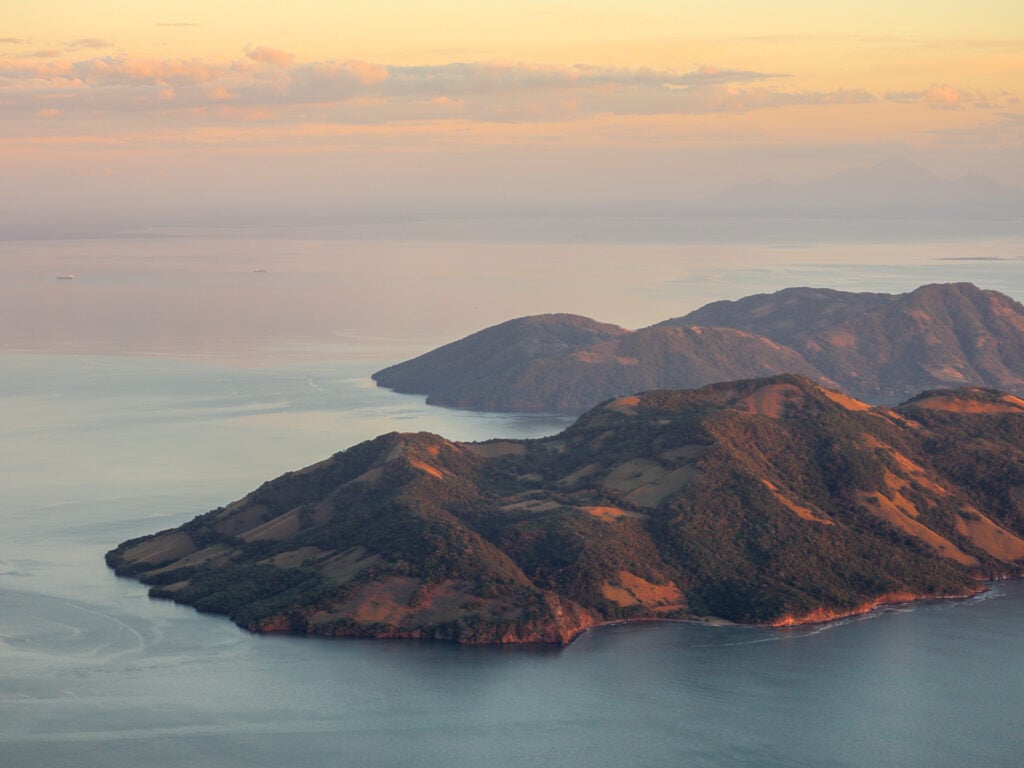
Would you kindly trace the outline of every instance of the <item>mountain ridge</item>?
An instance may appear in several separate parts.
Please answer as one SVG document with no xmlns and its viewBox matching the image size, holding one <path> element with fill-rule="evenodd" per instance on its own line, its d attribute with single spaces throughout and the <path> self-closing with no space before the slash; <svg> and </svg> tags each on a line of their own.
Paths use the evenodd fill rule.
<svg viewBox="0 0 1024 768">
<path fill-rule="evenodd" d="M 912 217 L 993 218 L 1019 218 L 1024 210 L 1024 190 L 1002 185 L 985 176 L 969 175 L 948 179 L 937 175 L 908 160 L 892 158 L 865 168 L 851 168 L 821 179 L 796 184 L 767 181 L 737 185 L 691 204 L 687 210 L 709 213 L 762 216 L 817 216 L 900 218 Z"/>
</svg>

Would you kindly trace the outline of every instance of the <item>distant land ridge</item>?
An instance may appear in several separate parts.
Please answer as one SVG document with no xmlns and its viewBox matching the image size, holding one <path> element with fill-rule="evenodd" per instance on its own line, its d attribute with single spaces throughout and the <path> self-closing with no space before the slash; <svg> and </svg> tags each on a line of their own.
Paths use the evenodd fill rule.
<svg viewBox="0 0 1024 768">
<path fill-rule="evenodd" d="M 426 395 L 429 404 L 499 411 L 579 413 L 605 399 L 656 388 L 686 388 L 721 381 L 785 373 L 804 375 L 824 385 L 839 388 L 868 403 L 894 404 L 922 390 L 939 387 L 983 386 L 1024 394 L 1024 306 L 1003 294 L 966 283 L 925 285 L 907 294 L 858 293 L 803 287 L 712 303 L 688 314 L 634 332 L 573 315 L 545 315 L 511 320 L 372 374 L 378 385 L 401 392 Z"/>
<path fill-rule="evenodd" d="M 566 643 L 588 627 L 624 620 L 695 619 L 778 625 L 827 620 L 891 602 L 974 594 L 981 579 L 1020 576 L 1024 562 L 1024 398 L 985 388 L 927 391 L 895 408 L 873 407 L 794 374 L 709 385 L 698 390 L 659 390 L 611 400 L 587 412 L 559 435 L 542 439 L 457 443 L 429 433 L 383 435 L 260 486 L 248 496 L 173 529 L 125 542 L 106 555 L 114 571 L 151 585 L 150 594 L 226 615 L 250 631 L 389 638 L 435 638 L 467 643 Z"/>
<path fill-rule="evenodd" d="M 986 177 L 974 175 L 951 179 L 940 177 L 909 161 L 892 158 L 866 168 L 849 169 L 819 180 L 798 184 L 765 181 L 735 186 L 686 206 L 688 214 L 779 217 L 859 217 L 889 219 L 904 218 L 1019 219 L 1024 211 L 1024 190 L 1004 186 Z"/>
</svg>

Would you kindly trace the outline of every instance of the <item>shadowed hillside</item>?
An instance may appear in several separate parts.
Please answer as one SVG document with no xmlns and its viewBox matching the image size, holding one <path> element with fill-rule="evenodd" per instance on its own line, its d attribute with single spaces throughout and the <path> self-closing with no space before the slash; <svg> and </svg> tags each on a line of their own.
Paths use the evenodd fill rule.
<svg viewBox="0 0 1024 768">
<path fill-rule="evenodd" d="M 928 387 L 979 385 L 1024 393 L 1024 306 L 997 291 L 985 291 L 967 283 L 926 285 L 910 293 L 896 295 L 840 292 L 823 289 L 796 288 L 749 297 L 733 302 L 717 302 L 662 325 L 720 325 L 759 333 L 796 351 L 852 395 L 876 402 L 895 402 Z"/>
<path fill-rule="evenodd" d="M 514 319 L 476 333 L 465 339 L 443 346 L 417 358 L 379 371 L 372 376 L 381 385 L 403 393 L 429 393 L 439 404 L 485 408 L 475 403 L 482 397 L 492 397 L 491 391 L 539 360 L 558 359 L 579 349 L 628 333 L 626 329 L 570 314 L 551 314 Z M 533 408 L 523 410 L 558 410 L 553 408 Z M 512 408 L 492 408 L 492 410 L 516 410 Z"/>
<path fill-rule="evenodd" d="M 942 386 L 988 386 L 1024 394 L 1024 307 L 1004 295 L 967 284 L 927 285 L 907 294 L 852 293 L 826 289 L 796 288 L 729 301 L 715 302 L 684 316 L 633 333 L 574 316 L 550 315 L 509 321 L 373 374 L 378 384 L 401 392 L 425 394 L 430 404 L 501 411 L 557 411 L 578 413 L 605 399 L 654 388 L 694 387 L 718 381 L 785 373 L 803 374 L 827 386 L 837 386 L 871 403 L 894 403 L 924 389 Z"/>
<path fill-rule="evenodd" d="M 505 327 L 517 323 L 516 330 L 549 332 L 547 318 L 565 316 L 545 316 L 520 319 L 491 328 L 415 359 L 373 374 L 378 384 L 401 392 L 426 393 L 430 404 L 498 411 L 549 412 L 576 412 L 611 396 L 667 386 L 694 387 L 717 381 L 792 372 L 832 383 L 815 368 L 795 352 L 756 334 L 726 328 L 658 327 L 629 332 L 624 330 L 595 342 L 576 344 L 543 344 L 534 337 L 516 336 L 509 347 Z"/>
<path fill-rule="evenodd" d="M 1024 560 L 1024 399 L 983 388 L 927 392 L 897 409 L 875 408 L 802 378 L 791 375 L 711 385 L 698 390 L 660 390 L 613 400 L 591 410 L 561 434 L 543 440 L 454 443 L 432 434 L 387 434 L 267 483 L 244 498 L 175 529 L 124 543 L 106 556 L 113 569 L 151 585 L 151 594 L 227 615 L 252 631 L 286 631 L 341 636 L 441 638 L 463 642 L 566 642 L 588 626 L 625 619 L 716 618 L 740 622 L 784 624 L 855 613 L 878 603 L 972 593 L 979 578 L 1019 574 Z"/>
</svg>

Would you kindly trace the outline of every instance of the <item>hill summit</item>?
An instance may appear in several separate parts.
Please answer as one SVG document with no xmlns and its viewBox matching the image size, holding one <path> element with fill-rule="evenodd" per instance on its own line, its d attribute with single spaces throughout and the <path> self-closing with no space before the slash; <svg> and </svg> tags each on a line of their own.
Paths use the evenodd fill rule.
<svg viewBox="0 0 1024 768">
<path fill-rule="evenodd" d="M 339 636 L 440 638 L 462 642 L 567 642 L 587 627 L 620 620 L 686 618 L 777 625 L 829 619 L 889 602 L 970 594 L 980 589 L 977 579 L 1019 575 L 1024 563 L 1024 399 L 982 387 L 926 392 L 896 408 L 874 407 L 800 376 L 785 375 L 711 385 L 697 390 L 660 390 L 613 399 L 587 412 L 562 433 L 545 439 L 456 443 L 428 433 L 383 435 L 262 485 L 248 496 L 173 529 L 123 543 L 106 556 L 111 568 L 151 585 L 151 594 L 223 614 L 253 631 L 284 631 Z"/>
</svg>

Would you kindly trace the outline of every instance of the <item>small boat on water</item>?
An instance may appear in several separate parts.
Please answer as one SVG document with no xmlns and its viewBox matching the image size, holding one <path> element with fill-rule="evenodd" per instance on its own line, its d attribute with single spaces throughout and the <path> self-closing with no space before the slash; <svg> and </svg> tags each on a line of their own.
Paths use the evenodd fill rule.
<svg viewBox="0 0 1024 768">
<path fill-rule="evenodd" d="M 72 274 L 63 274 L 56 277 L 57 280 L 74 280 L 76 275 Z"/>
</svg>

